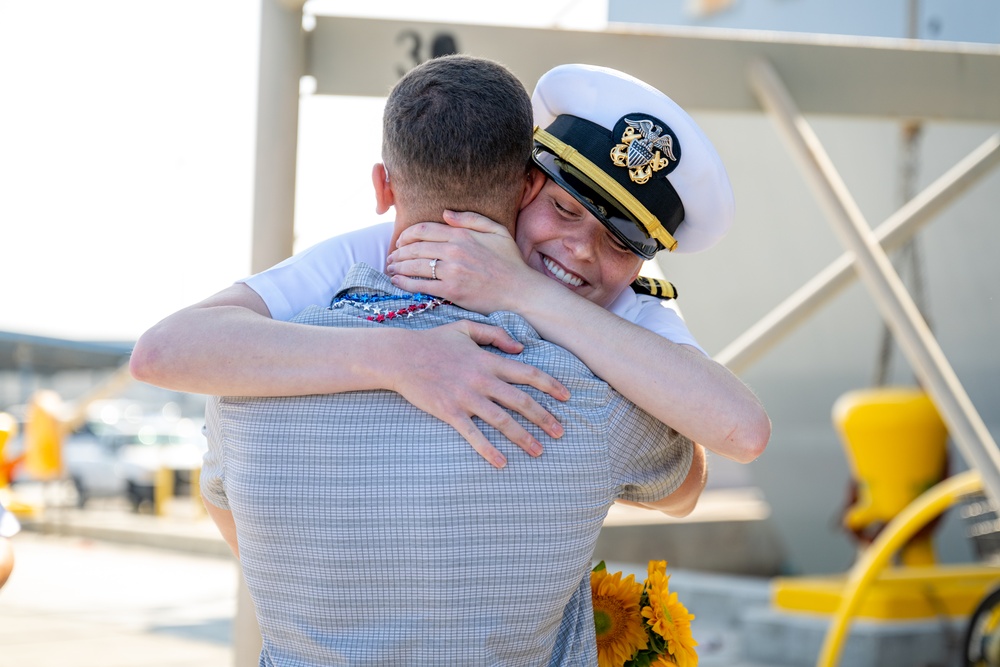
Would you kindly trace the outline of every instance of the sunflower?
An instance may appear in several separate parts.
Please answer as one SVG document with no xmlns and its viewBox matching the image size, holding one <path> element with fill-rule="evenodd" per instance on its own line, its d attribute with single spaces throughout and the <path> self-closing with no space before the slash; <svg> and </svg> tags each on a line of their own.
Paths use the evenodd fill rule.
<svg viewBox="0 0 1000 667">
<path fill-rule="evenodd" d="M 651 663 L 651 667 L 678 667 L 678 663 L 673 660 L 670 656 L 661 654 L 657 656 L 655 662 Z"/>
<path fill-rule="evenodd" d="M 645 589 L 649 604 L 643 607 L 641 612 L 643 617 L 655 633 L 666 641 L 668 651 L 678 667 L 697 667 L 698 657 L 694 647 L 698 645 L 692 636 L 690 623 L 694 618 L 677 598 L 677 594 L 669 592 L 669 577 L 666 573 L 666 561 L 650 561 Z"/>
<path fill-rule="evenodd" d="M 623 580 L 621 571 L 611 576 L 601 562 L 591 574 L 591 585 L 597 642 L 599 667 L 621 667 L 639 651 L 649 644 L 640 609 L 640 599 L 644 586 L 634 581 L 634 575 L 630 575 Z"/>
</svg>

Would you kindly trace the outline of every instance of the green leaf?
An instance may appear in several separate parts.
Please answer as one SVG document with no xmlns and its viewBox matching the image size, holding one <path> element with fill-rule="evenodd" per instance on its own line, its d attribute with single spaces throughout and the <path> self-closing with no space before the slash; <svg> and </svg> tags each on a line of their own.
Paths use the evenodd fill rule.
<svg viewBox="0 0 1000 667">
<path fill-rule="evenodd" d="M 606 570 L 606 565 L 604 561 L 602 560 L 594 567 L 592 571 L 594 572 L 598 572 Z"/>
<path fill-rule="evenodd" d="M 630 661 L 625 664 L 626 667 L 650 667 L 652 663 L 651 657 L 647 653 L 641 652 Z"/>
</svg>

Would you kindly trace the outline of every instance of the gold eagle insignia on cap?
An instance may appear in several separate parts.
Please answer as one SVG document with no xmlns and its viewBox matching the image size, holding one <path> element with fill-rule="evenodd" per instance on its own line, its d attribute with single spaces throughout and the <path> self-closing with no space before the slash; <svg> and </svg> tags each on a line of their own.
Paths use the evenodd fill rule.
<svg viewBox="0 0 1000 667">
<path fill-rule="evenodd" d="M 647 119 L 634 120 L 623 118 L 627 125 L 621 137 L 621 142 L 612 149 L 610 155 L 614 165 L 628 168 L 630 180 L 640 185 L 648 182 L 654 173 L 669 166 L 671 161 L 677 162 L 673 148 L 673 138 L 670 134 L 662 135 L 663 127 Z M 661 149 L 666 157 L 661 154 Z"/>
</svg>

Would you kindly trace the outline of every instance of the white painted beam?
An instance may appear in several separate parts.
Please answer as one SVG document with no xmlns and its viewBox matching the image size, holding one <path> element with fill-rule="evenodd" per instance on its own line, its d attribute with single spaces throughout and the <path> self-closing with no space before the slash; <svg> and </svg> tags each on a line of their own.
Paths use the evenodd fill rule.
<svg viewBox="0 0 1000 667">
<path fill-rule="evenodd" d="M 665 91 L 685 108 L 760 113 L 760 106 L 745 78 L 746 65 L 755 58 L 766 58 L 781 74 L 803 113 L 884 117 L 905 117 L 993 122 L 1000 121 L 1000 45 L 935 42 L 913 40 L 751 31 L 615 26 L 602 32 L 318 16 L 308 39 L 308 73 L 317 79 L 317 94 L 385 96 L 402 73 L 430 57 L 435 39 L 450 38 L 461 52 L 497 60 L 511 68 L 530 90 L 541 75 L 555 65 L 574 62 L 608 66 L 627 72 Z"/>
<path fill-rule="evenodd" d="M 300 80 L 304 73 L 305 47 L 301 7 L 287 6 L 297 4 L 292 0 L 261 0 L 260 49 L 251 267 L 252 272 L 261 271 L 292 255 L 294 232 L 294 212 Z"/>
</svg>

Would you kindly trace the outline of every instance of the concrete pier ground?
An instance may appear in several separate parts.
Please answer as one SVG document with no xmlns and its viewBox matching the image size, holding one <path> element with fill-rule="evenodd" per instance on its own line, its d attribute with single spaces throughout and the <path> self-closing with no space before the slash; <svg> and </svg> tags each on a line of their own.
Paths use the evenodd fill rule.
<svg viewBox="0 0 1000 667">
<path fill-rule="evenodd" d="M 16 560 L 14 573 L 0 593 L 0 667 L 228 667 L 233 664 L 232 621 L 236 607 L 237 564 L 232 557 L 177 551 L 149 545 L 117 543 L 87 537 L 49 534 L 27 530 L 14 537 Z"/>
</svg>

